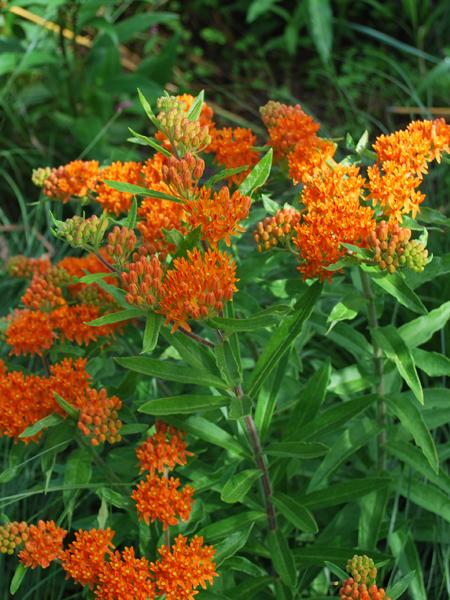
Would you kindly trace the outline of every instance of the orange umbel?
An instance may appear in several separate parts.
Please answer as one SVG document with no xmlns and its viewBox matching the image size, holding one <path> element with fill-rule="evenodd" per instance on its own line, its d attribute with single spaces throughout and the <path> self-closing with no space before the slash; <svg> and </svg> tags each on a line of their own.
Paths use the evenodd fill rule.
<svg viewBox="0 0 450 600">
<path fill-rule="evenodd" d="M 46 273 L 50 269 L 51 265 L 50 259 L 45 256 L 38 258 L 31 258 L 21 255 L 17 255 L 10 258 L 6 266 L 9 275 L 13 277 L 28 278 L 32 277 L 35 273 L 42 274 Z"/>
<path fill-rule="evenodd" d="M 43 568 L 49 567 L 50 563 L 57 559 L 60 559 L 63 553 L 63 541 L 68 532 L 57 526 L 54 521 L 44 521 L 40 520 L 37 526 L 30 525 L 28 531 L 28 537 L 25 542 L 23 550 L 19 553 L 19 557 L 22 563 L 27 567 L 35 568 L 39 566 Z"/>
<path fill-rule="evenodd" d="M 42 275 L 35 273 L 32 278 L 31 282 L 21 300 L 26 307 L 37 310 L 41 310 L 48 313 L 51 309 L 64 305 L 66 302 L 63 296 L 61 288 L 53 283 L 47 276 L 47 274 Z"/>
<path fill-rule="evenodd" d="M 191 331 L 188 320 L 206 319 L 210 316 L 217 315 L 223 308 L 225 302 L 230 300 L 237 289 L 235 285 L 237 280 L 235 276 L 236 265 L 229 255 L 213 250 L 209 250 L 203 254 L 197 248 L 187 253 L 187 257 L 176 258 L 173 262 L 173 268 L 167 272 L 161 294 L 160 311 L 166 318 L 166 323 L 173 322 L 172 332 L 181 326 Z"/>
<path fill-rule="evenodd" d="M 213 559 L 215 551 L 213 547 L 203 545 L 203 537 L 195 536 L 189 544 L 185 536 L 179 535 L 171 548 L 163 545 L 158 550 L 162 558 L 151 565 L 156 581 L 157 590 L 159 594 L 165 594 L 166 600 L 193 600 L 197 593 L 196 587 L 206 588 L 206 583 L 212 584 L 214 577 L 217 576 Z"/>
<path fill-rule="evenodd" d="M 157 256 L 141 256 L 128 265 L 128 272 L 123 272 L 121 276 L 124 288 L 127 292 L 126 299 L 129 304 L 135 304 L 139 306 L 144 306 L 153 307 L 158 304 L 159 298 L 161 292 L 163 272 L 161 264 Z"/>
<path fill-rule="evenodd" d="M 41 355 L 46 351 L 50 349 L 54 342 L 56 335 L 49 315 L 46 313 L 26 309 L 15 311 L 11 321 L 6 330 L 6 342 L 11 348 L 11 354 L 21 355 L 22 354 L 36 354 Z"/>
<path fill-rule="evenodd" d="M 136 449 L 136 454 L 140 464 L 140 472 L 147 471 L 152 474 L 156 471 L 162 473 L 167 470 L 173 470 L 176 465 L 183 465 L 187 464 L 187 456 L 193 456 L 191 452 L 187 451 L 183 433 L 157 420 L 156 425 L 156 433 L 150 437 Z"/>
<path fill-rule="evenodd" d="M 24 543 L 28 538 L 28 529 L 29 527 L 27 523 L 22 521 L 23 522 L 11 522 L 4 525 L 0 526 L 0 554 L 13 554 L 18 546 Z"/>
<path fill-rule="evenodd" d="M 204 160 L 191 153 L 186 153 L 184 157 L 180 158 L 171 157 L 167 160 L 167 164 L 162 167 L 163 177 L 164 181 L 167 186 L 170 193 L 177 198 L 182 199 L 189 199 L 193 197 L 199 181 L 203 174 L 205 167 Z"/>
<path fill-rule="evenodd" d="M 227 169 L 231 169 L 239 167 L 247 167 L 247 169 L 237 174 L 231 175 L 228 179 L 229 182 L 238 185 L 243 181 L 252 168 L 259 160 L 259 153 L 253 148 L 256 144 L 256 137 L 250 129 L 241 128 L 232 128 L 214 129 L 211 131 L 212 137 L 212 142 L 206 151 L 215 154 L 215 162 Z"/>
<path fill-rule="evenodd" d="M 117 551 L 111 556 L 108 562 L 105 561 L 99 573 L 99 583 L 95 590 L 94 594 L 95 600 L 153 600 L 155 597 L 155 588 L 150 571 L 150 563 L 144 558 L 139 558 L 135 557 L 134 548 L 126 547 L 121 553 Z"/>
<path fill-rule="evenodd" d="M 171 477 L 170 478 L 160 477 L 156 474 L 148 474 L 146 479 L 141 481 L 133 492 L 132 498 L 136 503 L 136 507 L 141 519 L 148 524 L 156 520 L 160 521 L 165 529 L 172 525 L 176 525 L 180 520 L 187 521 L 190 515 L 192 507 L 192 497 L 194 490 L 189 484 L 180 490 L 180 479 Z"/>
<path fill-rule="evenodd" d="M 83 434 L 91 439 L 92 445 L 96 446 L 101 443 L 108 442 L 112 444 L 121 441 L 120 430 L 123 425 L 117 414 L 122 405 L 121 400 L 115 396 L 108 397 L 106 390 L 88 389 L 81 404 L 78 425 Z"/>
<path fill-rule="evenodd" d="M 257 246 L 258 252 L 262 252 L 270 249 L 276 246 L 286 246 L 291 239 L 294 231 L 294 227 L 299 223 L 301 216 L 301 212 L 291 207 L 286 207 L 276 212 L 273 216 L 268 216 L 257 224 L 256 229 L 253 235 Z"/>
<path fill-rule="evenodd" d="M 106 555 L 110 556 L 114 550 L 114 546 L 112 540 L 115 534 L 111 529 L 93 529 L 85 531 L 80 529 L 75 535 L 75 539 L 66 549 L 63 553 L 61 559 L 63 568 L 66 572 L 67 578 L 71 577 L 76 582 L 83 586 L 87 585 L 92 589 L 99 581 L 99 575 L 104 565 Z"/>
<path fill-rule="evenodd" d="M 43 187 L 43 193 L 50 198 L 54 198 L 66 202 L 72 197 L 86 197 L 95 186 L 99 175 L 99 165 L 98 161 L 89 161 L 75 160 L 63 166 L 53 169 L 50 174 L 45 180 Z"/>
<path fill-rule="evenodd" d="M 136 162 L 115 162 L 102 170 L 100 174 L 99 180 L 94 190 L 96 193 L 96 200 L 103 208 L 106 212 L 118 215 L 129 211 L 132 203 L 133 194 L 126 192 L 121 192 L 114 189 L 104 182 L 106 180 L 116 181 L 138 185 L 140 181 L 142 165 Z"/>
</svg>

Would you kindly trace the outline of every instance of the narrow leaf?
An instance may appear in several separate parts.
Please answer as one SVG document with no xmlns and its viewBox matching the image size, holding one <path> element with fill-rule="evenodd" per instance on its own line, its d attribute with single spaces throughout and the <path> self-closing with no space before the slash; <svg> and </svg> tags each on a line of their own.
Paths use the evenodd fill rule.
<svg viewBox="0 0 450 600">
<path fill-rule="evenodd" d="M 215 551 L 214 560 L 217 565 L 218 566 L 229 557 L 234 555 L 246 545 L 254 524 L 252 523 L 250 526 L 243 530 L 237 531 L 228 536 L 220 543 L 215 545 Z"/>
<path fill-rule="evenodd" d="M 159 336 L 160 329 L 163 321 L 163 317 L 153 312 L 149 311 L 147 314 L 146 322 L 143 339 L 143 346 L 142 353 L 151 353 L 155 348 L 157 344 Z"/>
<path fill-rule="evenodd" d="M 427 314 L 410 321 L 399 328 L 399 333 L 409 348 L 420 346 L 430 340 L 433 335 L 445 326 L 450 317 L 450 300 L 436 309 L 432 310 Z"/>
<path fill-rule="evenodd" d="M 329 61 L 333 39 L 332 14 L 331 5 L 329 0 L 308 0 L 308 5 L 311 28 L 311 32 L 312 38 L 322 60 L 325 65 Z"/>
<path fill-rule="evenodd" d="M 56 392 L 54 392 L 54 396 L 56 401 L 59 405 L 70 417 L 74 419 L 78 419 L 79 413 L 79 411 L 63 398 Z"/>
<path fill-rule="evenodd" d="M 142 310 L 137 308 L 131 308 L 127 309 L 113 313 L 109 313 L 86 323 L 87 325 L 94 326 L 101 326 L 114 323 L 130 320 L 130 319 L 142 317 L 146 312 Z"/>
<path fill-rule="evenodd" d="M 321 442 L 276 442 L 266 447 L 266 455 L 273 456 L 302 459 L 312 459 L 327 454 L 330 448 Z"/>
<path fill-rule="evenodd" d="M 187 114 L 188 121 L 197 121 L 200 117 L 204 101 L 204 90 L 202 90 L 197 96 L 193 102 Z"/>
<path fill-rule="evenodd" d="M 264 328 L 270 327 L 278 324 L 281 317 L 289 313 L 290 311 L 290 307 L 286 305 L 276 305 L 272 307 L 252 316 L 244 318 L 229 318 L 215 317 L 209 320 L 209 323 L 213 326 L 224 330 L 227 332 L 241 332 L 245 331 L 249 332 Z"/>
<path fill-rule="evenodd" d="M 366 272 L 370 273 L 372 281 L 392 296 L 401 304 L 414 312 L 421 314 L 426 314 L 427 310 L 419 297 L 407 284 L 402 274 L 398 272 L 391 274 L 382 274 L 373 267 L 361 265 L 361 268 Z"/>
<path fill-rule="evenodd" d="M 135 195 L 141 195 L 151 197 L 157 199 L 168 200 L 177 203 L 182 202 L 177 198 L 171 195 L 158 191 L 146 188 L 132 184 L 124 182 L 109 180 L 103 180 L 109 187 L 121 192 L 126 192 Z"/>
<path fill-rule="evenodd" d="M 240 193 L 244 195 L 252 195 L 255 190 L 264 185 L 269 176 L 272 165 L 273 151 L 271 147 L 261 160 L 254 166 L 252 170 L 241 184 L 239 188 Z"/>
<path fill-rule="evenodd" d="M 169 158 L 173 155 L 169 151 L 161 145 L 152 138 L 138 133 L 132 129 L 128 128 L 131 133 L 135 136 L 136 140 L 139 140 L 139 143 L 142 143 L 151 147 L 165 156 Z"/>
<path fill-rule="evenodd" d="M 222 501 L 229 503 L 241 502 L 251 489 L 255 481 L 257 481 L 261 476 L 261 471 L 258 469 L 247 469 L 229 479 L 222 490 L 221 497 Z"/>
<path fill-rule="evenodd" d="M 311 511 L 291 497 L 285 494 L 280 493 L 273 497 L 273 502 L 276 508 L 282 513 L 285 518 L 301 531 L 309 533 L 318 533 L 318 525 Z"/>
<path fill-rule="evenodd" d="M 296 586 L 297 572 L 293 555 L 289 547 L 285 537 L 281 532 L 277 531 L 275 532 L 270 532 L 267 539 L 268 546 L 272 562 L 275 569 L 281 579 L 289 588 L 293 589 Z"/>
<path fill-rule="evenodd" d="M 32 425 L 26 428 L 19 436 L 21 438 L 26 438 L 31 437 L 35 435 L 44 429 L 58 425 L 64 420 L 60 415 L 55 414 L 51 414 L 41 419 Z"/>
<path fill-rule="evenodd" d="M 188 414 L 201 411 L 203 412 L 213 410 L 219 407 L 226 406 L 231 400 L 227 397 L 220 396 L 196 395 L 173 396 L 151 400 L 139 407 L 138 412 L 158 416 L 165 415 Z"/>
<path fill-rule="evenodd" d="M 21 586 L 25 575 L 28 569 L 21 563 L 19 563 L 14 573 L 10 586 L 10 591 L 11 595 L 15 595 Z"/>
</svg>

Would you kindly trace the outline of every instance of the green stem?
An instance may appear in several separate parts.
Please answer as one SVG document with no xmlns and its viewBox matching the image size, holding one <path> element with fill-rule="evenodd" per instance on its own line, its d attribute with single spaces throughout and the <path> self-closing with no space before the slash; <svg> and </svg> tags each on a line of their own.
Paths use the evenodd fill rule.
<svg viewBox="0 0 450 600">
<path fill-rule="evenodd" d="M 386 467 L 386 457 L 385 453 L 386 435 L 386 406 L 383 398 L 385 393 L 384 382 L 384 364 L 382 351 L 372 333 L 373 360 L 374 370 L 377 381 L 375 389 L 379 397 L 377 405 L 377 418 L 378 422 L 382 428 L 378 437 L 378 466 L 379 470 L 384 471 Z M 368 307 L 368 319 L 369 325 L 372 331 L 376 330 L 379 326 L 376 312 L 375 297 L 369 276 L 361 268 L 359 271 L 364 295 L 367 301 Z"/>
</svg>

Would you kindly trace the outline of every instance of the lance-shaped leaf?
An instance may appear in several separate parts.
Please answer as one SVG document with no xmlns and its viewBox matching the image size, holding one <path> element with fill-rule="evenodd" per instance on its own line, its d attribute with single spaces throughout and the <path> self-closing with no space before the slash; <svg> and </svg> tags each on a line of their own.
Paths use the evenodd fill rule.
<svg viewBox="0 0 450 600">
<path fill-rule="evenodd" d="M 149 311 L 147 315 L 146 322 L 143 339 L 143 346 L 142 353 L 148 353 L 152 352 L 155 348 L 157 344 L 159 336 L 161 326 L 163 321 L 163 317 L 153 312 Z"/>
<path fill-rule="evenodd" d="M 191 395 L 186 394 L 181 396 L 174 396 L 150 400 L 138 408 L 139 412 L 156 416 L 183 414 L 189 414 L 197 412 L 203 412 L 213 410 L 220 407 L 225 406 L 230 403 L 230 398 L 222 396 L 202 395 Z"/>
<path fill-rule="evenodd" d="M 419 314 L 426 314 L 427 310 L 419 297 L 409 286 L 400 272 L 396 272 L 391 274 L 380 273 L 377 268 L 362 264 L 361 268 L 370 274 L 372 281 L 396 299 L 402 305 Z"/>
<path fill-rule="evenodd" d="M 109 313 L 86 323 L 87 325 L 94 326 L 101 326 L 120 322 L 132 319 L 141 317 L 145 315 L 145 311 L 141 309 L 135 308 L 127 309 L 113 313 Z"/>
<path fill-rule="evenodd" d="M 318 533 L 318 525 L 311 511 L 294 499 L 285 494 L 280 493 L 273 497 L 273 502 L 275 506 L 283 515 L 291 523 L 299 530 L 309 533 Z"/>
<path fill-rule="evenodd" d="M 252 195 L 255 190 L 264 185 L 269 176 L 272 164 L 273 152 L 272 148 L 270 148 L 261 160 L 254 166 L 252 170 L 242 183 L 239 188 L 240 193 L 244 195 Z"/>
<path fill-rule="evenodd" d="M 199 119 L 201 114 L 202 109 L 204 100 L 204 90 L 202 90 L 197 96 L 194 100 L 187 114 L 187 118 L 191 121 L 195 121 Z"/>
<path fill-rule="evenodd" d="M 182 202 L 177 198 L 171 195 L 158 191 L 146 188 L 130 183 L 111 180 L 104 180 L 104 182 L 110 187 L 118 191 L 123 192 L 130 193 L 134 195 L 139 195 L 151 197 L 157 199 L 166 200 L 178 203 Z"/>
<path fill-rule="evenodd" d="M 289 547 L 285 536 L 279 531 L 269 533 L 267 541 L 273 566 L 283 582 L 291 589 L 295 587 L 297 576 L 297 571 L 293 555 Z"/>
<path fill-rule="evenodd" d="M 247 469 L 230 478 L 226 483 L 221 494 L 221 498 L 224 502 L 231 503 L 241 502 L 251 489 L 256 480 L 260 479 L 262 472 L 258 469 Z"/>
</svg>

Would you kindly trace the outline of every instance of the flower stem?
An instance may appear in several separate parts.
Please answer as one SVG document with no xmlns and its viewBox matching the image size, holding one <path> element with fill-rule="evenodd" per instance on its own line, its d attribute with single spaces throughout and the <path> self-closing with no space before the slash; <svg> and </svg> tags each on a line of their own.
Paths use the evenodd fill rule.
<svg viewBox="0 0 450 600">
<path fill-rule="evenodd" d="M 213 348 L 215 347 L 215 344 L 204 338 L 180 326 L 179 330 L 181 333 L 208 347 Z"/>
<path fill-rule="evenodd" d="M 385 452 L 386 436 L 386 406 L 383 398 L 385 393 L 384 384 L 384 367 L 382 351 L 373 335 L 371 334 L 373 351 L 373 360 L 374 370 L 377 381 L 375 388 L 379 398 L 377 405 L 377 418 L 378 422 L 382 428 L 378 436 L 378 466 L 379 470 L 384 471 L 386 467 L 386 456 Z M 359 271 L 364 295 L 367 301 L 368 307 L 368 319 L 369 325 L 372 331 L 379 327 L 376 311 L 375 298 L 369 276 L 361 268 Z"/>
</svg>

